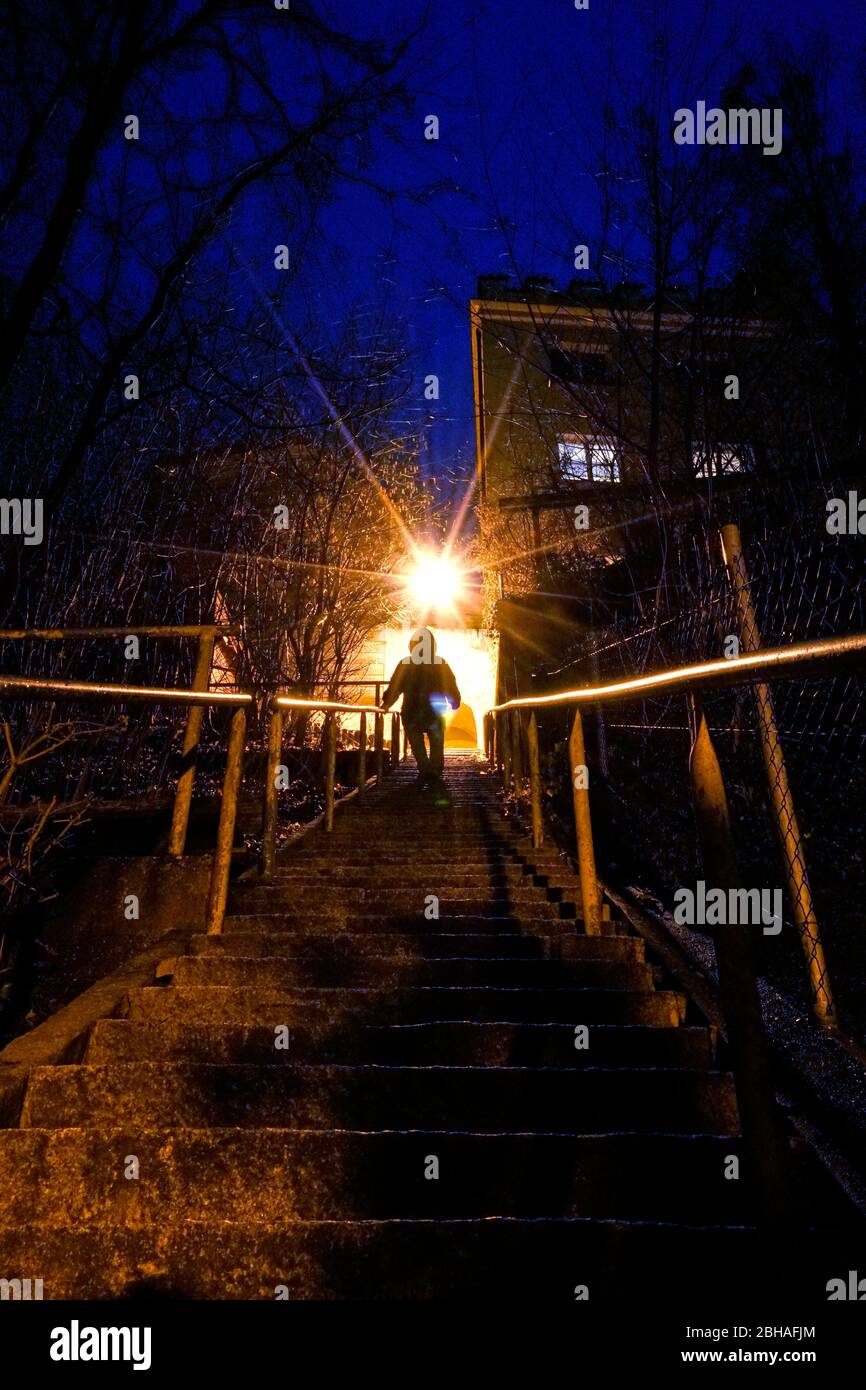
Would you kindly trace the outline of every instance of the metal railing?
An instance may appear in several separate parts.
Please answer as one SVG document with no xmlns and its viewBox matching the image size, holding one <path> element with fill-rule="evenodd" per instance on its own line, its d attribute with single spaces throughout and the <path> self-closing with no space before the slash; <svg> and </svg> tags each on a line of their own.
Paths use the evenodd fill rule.
<svg viewBox="0 0 866 1390">
<path fill-rule="evenodd" d="M 782 648 L 747 650 L 738 657 L 710 661 L 620 681 L 504 701 L 484 715 L 484 745 L 489 762 L 501 770 L 505 788 L 525 799 L 526 767 L 534 846 L 541 847 L 544 838 L 538 719 L 546 709 L 574 708 L 569 754 L 584 930 L 590 935 L 602 932 L 602 906 L 594 852 L 582 706 L 633 700 L 661 690 L 684 690 L 693 702 L 694 733 L 689 766 L 704 872 L 713 885 L 726 890 L 738 886 L 726 791 L 709 729 L 695 695 L 703 688 L 746 684 L 755 687 L 768 776 L 789 878 L 792 901 L 802 906 L 805 862 L 788 786 L 778 792 L 779 765 L 783 763 L 767 680 L 801 678 L 844 663 L 862 664 L 866 655 L 866 632 Z M 787 1210 L 785 1143 L 775 1103 L 750 940 L 742 924 L 728 923 L 716 928 L 716 951 L 721 999 L 745 1143 L 758 1184 L 765 1214 L 782 1221 Z M 192 726 L 197 746 L 204 707 L 233 709 L 206 913 L 207 934 L 221 933 L 228 895 L 233 842 L 246 741 L 247 710 L 255 705 L 252 694 L 193 689 L 185 690 L 0 675 L 0 698 L 29 700 L 162 703 L 185 706 L 200 717 Z M 359 715 L 357 797 L 367 789 L 367 715 L 374 715 L 372 755 L 377 783 L 384 777 L 385 708 L 280 694 L 270 698 L 267 759 L 263 803 L 262 877 L 274 871 L 284 716 L 290 710 L 324 714 L 324 829 L 333 830 L 338 714 Z M 815 913 L 799 911 L 794 915 L 809 962 L 814 1011 L 824 1023 L 832 1020 L 832 1000 Z M 173 814 L 172 828 L 183 823 L 182 855 L 195 767 L 194 758 L 185 775 L 183 815 Z M 391 713 L 391 767 L 400 763 L 400 717 Z M 758 640 L 752 623 L 751 646 Z"/>
<path fill-rule="evenodd" d="M 213 625 L 196 627 L 108 629 L 35 629 L 0 632 L 0 638 L 83 638 L 138 635 L 161 637 L 195 636 L 200 640 L 193 686 L 188 690 L 0 674 L 0 698 L 20 700 L 119 703 L 171 704 L 189 708 L 183 746 L 183 763 L 174 801 L 168 847 L 169 858 L 181 859 L 185 850 L 203 713 L 206 706 L 233 708 L 206 916 L 206 932 L 220 934 L 227 902 L 231 858 L 247 733 L 247 710 L 255 706 L 253 694 L 207 690 L 216 636 L 237 631 L 229 627 Z M 381 783 L 384 771 L 384 722 L 387 711 L 377 705 L 363 705 L 280 695 L 270 698 L 268 750 L 263 801 L 263 837 L 261 871 L 263 878 L 272 874 L 275 859 L 278 800 L 278 777 L 282 752 L 284 711 L 300 709 L 324 713 L 325 789 L 324 829 L 331 832 L 334 818 L 337 713 L 359 714 L 358 773 L 357 795 L 363 796 L 367 785 L 367 715 L 374 715 L 373 761 L 375 778 Z M 390 766 L 400 763 L 399 715 L 392 714 L 390 737 Z"/>
<path fill-rule="evenodd" d="M 210 933 L 220 932 L 227 902 L 230 865 L 246 737 L 246 712 L 254 703 L 253 695 L 245 693 L 168 689 L 140 686 L 92 683 L 19 676 L 0 675 L 0 698 L 34 700 L 117 703 L 173 704 L 201 712 L 206 707 L 226 707 L 233 710 L 220 805 L 220 811 L 206 913 L 206 930 Z M 181 780 L 188 774 L 184 819 L 184 840 L 186 832 L 195 766 L 194 762 L 185 769 Z M 177 821 L 177 799 L 180 795 L 180 785 L 175 802 L 174 826 Z M 199 717 L 196 733 L 196 747 L 201 721 Z"/>
<path fill-rule="evenodd" d="M 236 626 L 221 624 L 190 624 L 186 625 L 155 625 L 124 627 L 102 627 L 23 629 L 0 630 L 0 641 L 36 640 L 41 641 L 70 641 L 140 637 L 147 637 L 158 641 L 189 638 L 197 639 L 196 663 L 191 687 L 193 691 L 207 691 L 213 663 L 214 649 L 217 637 L 240 636 L 241 629 Z M 182 749 L 182 769 L 175 796 L 168 851 L 171 858 L 179 859 L 183 856 L 187 834 L 204 707 L 199 704 L 189 707 Z"/>
<path fill-rule="evenodd" d="M 290 710 L 304 710 L 312 713 L 321 712 L 326 716 L 323 737 L 325 756 L 325 802 L 324 825 L 327 832 L 333 829 L 337 726 L 336 715 L 340 713 L 359 714 L 357 795 L 363 797 L 367 783 L 367 715 L 374 714 L 373 761 L 377 784 L 382 782 L 384 765 L 384 720 L 388 711 L 376 705 L 363 705 L 282 695 L 271 697 L 269 704 L 270 714 L 263 808 L 262 876 L 266 878 L 272 875 L 275 862 L 279 780 L 282 754 L 284 712 Z M 396 766 L 400 759 L 399 716 L 391 714 L 391 767 Z"/>
<path fill-rule="evenodd" d="M 484 714 L 484 747 L 489 763 L 501 771 L 506 794 L 512 790 L 519 801 L 527 797 L 523 766 L 527 766 L 533 845 L 540 849 L 544 837 L 538 718 L 548 709 L 574 708 L 569 745 L 569 762 L 584 931 L 591 935 L 602 932 L 602 909 L 593 838 L 582 712 L 583 706 L 630 701 L 661 691 L 684 690 L 692 701 L 694 735 L 688 764 L 704 873 L 708 884 L 727 893 L 739 886 L 727 795 L 708 724 L 695 695 L 702 689 L 746 684 L 755 688 L 761 742 L 795 921 L 807 960 L 814 1013 L 823 1024 L 835 1023 L 832 994 L 820 934 L 808 891 L 803 845 L 784 768 L 784 760 L 767 679 L 801 679 L 844 664 L 862 665 L 866 659 L 866 633 L 760 650 L 747 593 L 740 600 L 747 615 L 743 628 L 752 628 L 742 654 L 624 680 L 503 701 Z M 744 923 L 726 923 L 714 928 L 720 995 L 744 1138 L 765 1219 L 784 1222 L 788 1208 L 787 1165 L 784 1135 L 776 1106 L 751 943 Z M 737 537 L 727 536 L 726 554 L 731 557 Z"/>
</svg>

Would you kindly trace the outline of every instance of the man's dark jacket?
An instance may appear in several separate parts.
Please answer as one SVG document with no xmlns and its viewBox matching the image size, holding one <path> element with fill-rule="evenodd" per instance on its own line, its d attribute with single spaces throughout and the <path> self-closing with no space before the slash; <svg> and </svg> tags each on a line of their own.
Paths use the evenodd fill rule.
<svg viewBox="0 0 866 1390">
<path fill-rule="evenodd" d="M 411 658 L 398 663 L 382 699 L 383 706 L 389 707 L 403 694 L 402 717 L 404 725 L 427 729 L 439 718 L 444 716 L 446 703 L 457 710 L 462 700 L 453 672 L 448 664 L 441 660 L 428 663 L 412 663 Z"/>
</svg>

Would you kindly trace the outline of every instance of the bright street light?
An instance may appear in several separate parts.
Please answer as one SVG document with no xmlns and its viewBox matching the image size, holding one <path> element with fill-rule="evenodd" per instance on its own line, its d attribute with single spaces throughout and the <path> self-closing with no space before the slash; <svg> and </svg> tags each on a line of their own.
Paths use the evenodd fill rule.
<svg viewBox="0 0 866 1390">
<path fill-rule="evenodd" d="M 427 611 L 436 610 L 453 610 L 464 593 L 464 583 L 462 571 L 447 554 L 421 551 L 416 554 L 413 568 L 409 572 L 407 585 L 409 592 L 419 607 Z"/>
</svg>

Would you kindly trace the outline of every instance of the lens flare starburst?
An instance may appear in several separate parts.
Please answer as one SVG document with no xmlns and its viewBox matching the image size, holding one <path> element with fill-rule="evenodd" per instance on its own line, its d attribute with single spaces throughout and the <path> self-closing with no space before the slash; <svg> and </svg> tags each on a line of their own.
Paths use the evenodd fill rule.
<svg viewBox="0 0 866 1390">
<path fill-rule="evenodd" d="M 452 614 L 456 612 L 465 593 L 465 577 L 460 565 L 447 551 L 439 552 L 418 550 L 414 556 L 406 577 L 406 588 L 407 596 L 415 608 L 424 613 Z"/>
</svg>

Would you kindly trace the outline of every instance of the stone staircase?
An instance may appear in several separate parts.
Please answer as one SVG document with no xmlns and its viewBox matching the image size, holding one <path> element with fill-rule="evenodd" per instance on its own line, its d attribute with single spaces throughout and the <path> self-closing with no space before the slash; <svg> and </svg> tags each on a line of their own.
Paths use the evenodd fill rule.
<svg viewBox="0 0 866 1390">
<path fill-rule="evenodd" d="M 285 854 L 273 882 L 235 885 L 222 938 L 193 937 L 187 954 L 162 961 L 151 985 L 130 991 L 122 1016 L 103 1019 L 92 1028 L 80 1063 L 33 1068 L 17 1126 L 0 1132 L 0 1276 L 41 1277 L 47 1298 L 550 1298 L 633 1299 L 652 1291 L 677 1299 L 695 1288 L 729 1295 L 732 1274 L 768 1296 L 832 1277 L 839 1233 L 859 1219 L 807 1149 L 792 1149 L 802 1213 L 784 1239 L 751 1226 L 744 1182 L 725 1177 L 731 1155 L 742 1155 L 731 1076 L 714 1066 L 710 1036 L 682 994 L 668 985 L 625 923 L 607 920 L 601 937 L 583 935 L 578 882 L 554 848 L 534 852 L 520 827 L 504 814 L 495 781 L 471 755 L 448 759 L 449 805 L 416 790 L 411 765 L 339 812 L 332 835 L 314 829 Z"/>
</svg>

